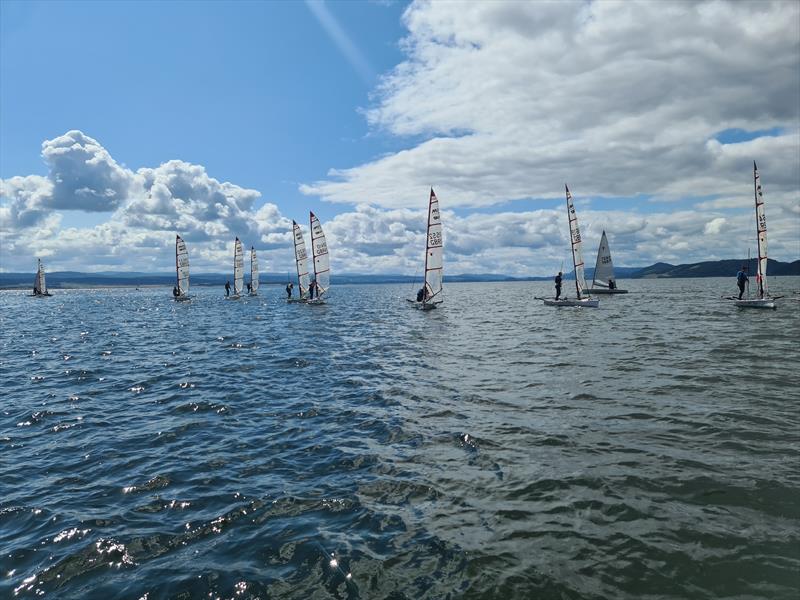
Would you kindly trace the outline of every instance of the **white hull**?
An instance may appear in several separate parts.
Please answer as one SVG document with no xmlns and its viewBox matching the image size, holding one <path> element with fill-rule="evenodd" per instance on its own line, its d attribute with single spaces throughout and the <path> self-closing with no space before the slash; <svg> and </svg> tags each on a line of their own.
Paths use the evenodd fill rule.
<svg viewBox="0 0 800 600">
<path fill-rule="evenodd" d="M 612 289 L 606 288 L 591 288 L 586 291 L 591 294 L 627 294 L 628 290 L 616 288 Z"/>
<path fill-rule="evenodd" d="M 322 305 L 326 304 L 326 299 L 320 298 L 316 298 L 311 300 L 307 300 L 306 303 L 310 305 Z"/>
<path fill-rule="evenodd" d="M 177 296 L 179 297 L 174 297 L 174 300 L 178 302 L 183 302 L 190 301 L 191 298 L 188 296 Z"/>
<path fill-rule="evenodd" d="M 743 300 L 734 299 L 734 303 L 737 307 L 746 308 L 775 309 L 776 307 L 774 299 L 770 298 L 765 298 L 763 299 L 741 299 Z"/>
<path fill-rule="evenodd" d="M 240 295 L 236 294 L 233 295 L 225 297 L 226 300 L 238 300 L 240 299 Z"/>
<path fill-rule="evenodd" d="M 588 307 L 595 308 L 599 307 L 599 300 L 587 299 L 588 300 L 566 299 L 553 300 L 547 299 L 543 300 L 545 306 L 555 306 L 578 307 Z"/>
<path fill-rule="evenodd" d="M 407 298 L 406 301 L 414 305 L 414 309 L 415 308 L 419 310 L 431 310 L 436 309 L 441 302 L 428 303 L 420 302 L 415 301 L 417 300 Z"/>
</svg>

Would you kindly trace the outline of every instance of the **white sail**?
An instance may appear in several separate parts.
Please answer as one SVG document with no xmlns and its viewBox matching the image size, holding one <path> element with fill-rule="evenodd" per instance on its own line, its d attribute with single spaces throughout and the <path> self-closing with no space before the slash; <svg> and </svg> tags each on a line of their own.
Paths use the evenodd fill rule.
<svg viewBox="0 0 800 600">
<path fill-rule="evenodd" d="M 309 276 L 307 268 L 307 254 L 301 227 L 293 220 L 293 228 L 295 251 L 297 275 L 298 275 L 299 293 L 301 299 L 305 298 L 309 287 Z"/>
<path fill-rule="evenodd" d="M 176 235 L 176 277 L 179 296 L 187 296 L 189 292 L 189 260 L 187 248 L 184 240 L 178 235 Z"/>
<path fill-rule="evenodd" d="M 424 303 L 439 303 L 443 301 L 442 293 L 443 287 L 443 251 L 442 228 L 438 200 L 431 187 L 430 195 L 426 242 L 425 275 L 425 287 L 427 294 Z"/>
<path fill-rule="evenodd" d="M 244 285 L 243 253 L 243 247 L 241 242 L 237 236 L 235 240 L 234 265 L 234 295 L 237 296 L 241 295 Z"/>
<path fill-rule="evenodd" d="M 565 184 L 567 206 L 571 241 L 572 253 L 575 276 L 576 290 L 577 298 L 588 297 L 584 273 L 584 263 L 582 257 L 582 240 L 573 203 L 571 193 Z"/>
<path fill-rule="evenodd" d="M 614 269 L 607 238 L 605 230 L 603 231 L 598 251 L 596 264 L 593 277 L 592 287 L 610 287 L 609 282 L 616 283 L 614 275 Z"/>
<path fill-rule="evenodd" d="M 758 298 L 763 298 L 768 296 L 767 276 L 767 264 L 768 260 L 767 251 L 767 231 L 763 198 L 759 172 L 754 160 L 754 186 L 756 217 L 758 253 L 757 272 L 756 283 L 757 281 Z"/>
<path fill-rule="evenodd" d="M 316 297 L 322 297 L 328 290 L 330 286 L 330 267 L 329 256 L 325 236 L 318 218 L 311 211 L 310 215 L 311 239 L 314 267 L 315 279 L 317 287 L 316 292 Z"/>
<path fill-rule="evenodd" d="M 36 294 L 47 295 L 47 291 L 45 275 L 44 267 L 41 259 L 37 259 L 37 272 L 34 285 L 35 291 Z"/>
<path fill-rule="evenodd" d="M 250 259 L 251 265 L 251 277 L 250 281 L 251 285 L 251 293 L 254 294 L 256 293 L 259 286 L 259 274 L 258 261 L 255 248 L 251 246 L 251 254 Z"/>
</svg>

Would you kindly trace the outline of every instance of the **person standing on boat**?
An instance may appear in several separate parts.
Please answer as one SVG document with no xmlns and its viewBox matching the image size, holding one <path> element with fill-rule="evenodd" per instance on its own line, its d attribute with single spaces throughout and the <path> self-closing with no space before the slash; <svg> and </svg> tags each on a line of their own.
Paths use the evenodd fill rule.
<svg viewBox="0 0 800 600">
<path fill-rule="evenodd" d="M 230 288 L 231 288 L 229 280 L 228 282 L 227 280 L 225 286 L 226 296 L 230 296 Z"/>
<path fill-rule="evenodd" d="M 746 284 L 749 280 L 746 271 L 746 267 L 744 264 L 736 276 L 737 280 L 737 284 L 739 288 L 739 294 L 738 299 L 741 300 L 745 289 Z"/>
<path fill-rule="evenodd" d="M 290 282 L 286 287 L 287 299 L 291 299 L 292 298 L 293 288 L 293 283 Z"/>
<path fill-rule="evenodd" d="M 562 273 L 560 270 L 555 278 L 555 289 L 556 291 L 555 300 L 559 300 L 561 292 L 562 284 Z"/>
<path fill-rule="evenodd" d="M 610 289 L 612 290 L 616 288 L 615 281 L 614 283 L 613 279 L 609 279 L 608 282 L 608 289 Z"/>
<path fill-rule="evenodd" d="M 314 298 L 315 292 L 317 292 L 317 285 L 316 280 L 312 280 L 310 281 L 308 291 L 309 289 L 309 297 L 308 295 L 309 300 L 313 300 Z"/>
<path fill-rule="evenodd" d="M 247 283 L 247 286 L 248 294 L 251 293 L 252 289 L 252 287 L 251 283 Z"/>
<path fill-rule="evenodd" d="M 175 298 L 179 297 L 180 293 L 176 285 L 173 288 L 173 295 Z"/>
<path fill-rule="evenodd" d="M 425 288 L 423 287 L 417 292 L 416 299 L 417 302 L 423 302 L 425 299 Z"/>
</svg>

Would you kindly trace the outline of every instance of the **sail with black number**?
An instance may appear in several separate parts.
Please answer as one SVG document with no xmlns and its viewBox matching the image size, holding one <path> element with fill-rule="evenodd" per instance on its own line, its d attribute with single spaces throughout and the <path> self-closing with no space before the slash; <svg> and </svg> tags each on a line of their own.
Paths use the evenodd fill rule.
<svg viewBox="0 0 800 600">
<path fill-rule="evenodd" d="M 613 263 L 605 230 L 602 234 L 593 276 L 592 288 L 588 290 L 590 293 L 607 294 L 612 294 L 627 293 L 627 290 L 619 289 L 616 282 Z"/>
<path fill-rule="evenodd" d="M 244 283 L 243 250 L 242 243 L 237 236 L 235 240 L 234 259 L 234 290 L 233 294 L 235 297 L 239 297 L 243 291 Z"/>
<path fill-rule="evenodd" d="M 767 281 L 767 264 L 768 260 L 767 249 L 767 232 L 764 202 L 759 171 L 754 160 L 753 171 L 757 242 L 757 252 L 758 250 L 756 281 L 756 298 L 738 299 L 734 297 L 734 303 L 739 307 L 762 308 L 776 309 L 775 300 L 778 298 L 769 296 Z"/>
<path fill-rule="evenodd" d="M 176 235 L 176 285 L 177 295 L 174 297 L 179 300 L 188 298 L 189 290 L 189 261 L 188 252 L 185 241 L 178 235 Z"/>
<path fill-rule="evenodd" d="M 251 283 L 250 291 L 250 295 L 257 295 L 257 290 L 259 286 L 259 272 L 258 261 L 255 248 L 251 246 L 250 261 L 250 285 Z"/>
<path fill-rule="evenodd" d="M 442 226 L 438 200 L 432 187 L 430 191 L 426 236 L 426 245 L 424 283 L 423 287 L 417 295 L 416 299 L 408 299 L 421 309 L 428 310 L 435 308 L 443 302 L 443 249 Z"/>
<path fill-rule="evenodd" d="M 311 211 L 310 216 L 311 239 L 315 280 L 315 296 L 314 301 L 322 302 L 330 287 L 330 264 L 328 250 L 325 236 L 319 220 Z"/>
<path fill-rule="evenodd" d="M 295 256 L 300 298 L 302 300 L 306 299 L 309 286 L 309 275 L 307 267 L 307 253 L 301 227 L 293 220 L 293 231 L 295 252 Z"/>
</svg>

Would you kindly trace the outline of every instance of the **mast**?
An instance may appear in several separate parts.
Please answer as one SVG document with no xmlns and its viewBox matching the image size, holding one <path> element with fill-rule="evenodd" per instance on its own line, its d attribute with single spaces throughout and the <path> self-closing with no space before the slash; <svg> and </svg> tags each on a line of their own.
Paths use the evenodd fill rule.
<svg viewBox="0 0 800 600">
<path fill-rule="evenodd" d="M 757 273 L 758 297 L 763 298 L 768 295 L 766 275 L 767 267 L 767 231 L 764 204 L 759 172 L 754 160 L 754 188 L 757 234 L 758 252 Z"/>
<path fill-rule="evenodd" d="M 566 184 L 565 185 L 567 206 L 569 223 L 571 240 L 571 245 L 573 261 L 577 299 L 580 300 L 582 290 L 585 290 L 584 269 L 584 263 L 582 258 L 581 245 L 581 236 L 573 203 L 571 194 Z"/>
</svg>

